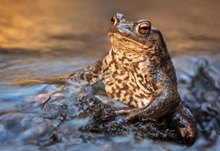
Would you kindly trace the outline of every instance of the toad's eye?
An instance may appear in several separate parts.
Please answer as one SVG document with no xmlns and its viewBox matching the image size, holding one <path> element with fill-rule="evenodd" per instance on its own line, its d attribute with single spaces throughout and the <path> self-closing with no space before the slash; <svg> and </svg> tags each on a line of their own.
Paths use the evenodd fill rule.
<svg viewBox="0 0 220 151">
<path fill-rule="evenodd" d="M 111 22 L 113 26 L 117 24 L 119 21 L 119 19 L 115 16 L 114 15 L 111 19 Z"/>
<path fill-rule="evenodd" d="M 139 23 L 136 27 L 136 29 L 139 34 L 146 35 L 150 32 L 151 28 L 151 22 L 147 21 L 146 21 Z"/>
</svg>

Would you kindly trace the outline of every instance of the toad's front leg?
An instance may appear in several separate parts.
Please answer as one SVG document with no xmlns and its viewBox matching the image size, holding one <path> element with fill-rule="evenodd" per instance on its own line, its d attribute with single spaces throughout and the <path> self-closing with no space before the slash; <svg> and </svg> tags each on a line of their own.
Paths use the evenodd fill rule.
<svg viewBox="0 0 220 151">
<path fill-rule="evenodd" d="M 103 70 L 104 66 L 103 64 L 103 60 L 100 60 L 95 63 L 81 70 L 75 72 L 69 75 L 69 82 L 73 85 L 75 85 L 78 89 L 79 87 L 79 92 L 76 92 L 83 95 L 85 94 L 88 95 L 92 95 L 98 91 L 100 91 L 104 89 L 102 84 L 100 81 L 102 80 L 103 76 Z"/>
<path fill-rule="evenodd" d="M 125 110 L 127 109 L 120 110 L 115 113 L 122 114 L 127 114 L 127 117 L 125 117 L 125 121 L 127 122 L 132 121 L 138 121 L 142 120 L 147 121 L 157 121 L 161 119 L 163 119 L 167 120 L 168 126 L 167 128 L 171 130 L 177 130 L 177 135 L 179 136 L 179 140 L 176 140 L 188 145 L 190 145 L 194 142 L 195 138 L 196 124 L 195 120 L 193 116 L 188 109 L 187 109 L 180 104 L 180 98 L 176 87 L 166 75 L 161 72 L 159 73 L 163 78 L 161 79 L 156 79 L 156 81 L 159 81 L 156 86 L 158 88 L 155 92 L 154 97 L 151 101 L 150 105 L 149 103 L 145 108 L 136 108 Z M 166 133 L 170 133 L 168 132 L 163 132 Z"/>
<path fill-rule="evenodd" d="M 134 119 L 140 118 L 151 119 L 158 119 L 163 116 L 175 109 L 175 108 L 180 102 L 180 97 L 177 91 L 177 87 L 165 73 L 161 71 L 160 70 L 154 78 L 155 83 L 153 85 L 157 88 L 151 96 L 150 99 L 151 99 L 149 104 L 146 107 L 137 109 L 132 109 L 131 111 L 126 118 L 127 121 Z M 148 99 L 150 98 L 145 98 Z"/>
<path fill-rule="evenodd" d="M 90 85 L 92 85 L 99 81 L 100 78 L 101 80 L 102 70 L 102 60 L 97 61 L 95 64 L 89 66 L 82 70 L 72 73 L 69 77 L 72 81 L 79 82 L 83 84 Z"/>
</svg>

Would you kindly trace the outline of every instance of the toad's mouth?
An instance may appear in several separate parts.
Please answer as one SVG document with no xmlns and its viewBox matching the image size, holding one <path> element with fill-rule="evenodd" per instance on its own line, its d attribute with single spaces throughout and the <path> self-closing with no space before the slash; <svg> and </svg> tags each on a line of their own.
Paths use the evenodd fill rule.
<svg viewBox="0 0 220 151">
<path fill-rule="evenodd" d="M 147 42 L 138 38 L 136 38 L 133 36 L 123 33 L 121 33 L 109 32 L 108 35 L 110 40 L 113 46 L 115 43 L 116 42 L 120 42 L 129 43 L 135 45 L 137 47 L 139 47 L 143 49 L 147 49 L 152 47 L 151 45 L 147 44 Z"/>
</svg>

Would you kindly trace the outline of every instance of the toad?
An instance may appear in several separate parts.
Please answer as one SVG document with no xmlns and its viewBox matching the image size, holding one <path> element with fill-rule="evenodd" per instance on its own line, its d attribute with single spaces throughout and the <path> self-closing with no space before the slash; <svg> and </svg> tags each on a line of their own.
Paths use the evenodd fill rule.
<svg viewBox="0 0 220 151">
<path fill-rule="evenodd" d="M 116 114 L 125 116 L 125 122 L 143 120 L 146 121 L 144 122 L 165 119 L 169 122 L 170 126 L 178 129 L 178 132 L 182 139 L 186 141 L 188 145 L 193 144 L 196 137 L 196 123 L 194 118 L 190 111 L 182 103 L 177 88 L 177 82 L 175 70 L 162 35 L 160 31 L 152 26 L 151 22 L 145 19 L 132 22 L 125 19 L 124 15 L 117 13 L 111 20 L 112 25 L 109 30 L 108 34 L 111 44 L 111 49 L 104 58 L 91 65 L 86 68 L 71 75 L 71 79 L 77 81 L 86 83 L 88 85 L 93 85 L 101 80 L 104 84 L 106 92 L 108 96 L 128 106 L 128 108 L 121 109 L 116 111 Z"/>
</svg>

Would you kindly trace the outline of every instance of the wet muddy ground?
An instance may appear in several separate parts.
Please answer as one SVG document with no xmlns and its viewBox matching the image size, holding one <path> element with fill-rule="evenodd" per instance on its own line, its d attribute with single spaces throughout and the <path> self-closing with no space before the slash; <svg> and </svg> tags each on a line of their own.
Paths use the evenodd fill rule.
<svg viewBox="0 0 220 151">
<path fill-rule="evenodd" d="M 220 56 L 218 52 L 220 48 L 219 11 L 220 3 L 215 0 L 198 2 L 187 0 L 183 2 L 167 1 L 119 1 L 98 1 L 94 2 L 80 1 L 48 1 L 38 0 L 34 2 L 26 0 L 16 2 L 1 0 L 0 29 L 0 102 L 0 150 L 37 150 L 41 149 L 56 150 L 187 150 L 219 150 L 220 120 L 219 112 L 220 108 Z M 170 142 L 148 139 L 146 129 L 139 129 L 138 133 L 126 131 L 123 126 L 111 125 L 111 130 L 104 133 L 97 130 L 85 131 L 85 127 L 91 126 L 94 118 L 99 112 L 92 113 L 88 110 L 91 100 L 83 104 L 80 95 L 72 95 L 80 90 L 76 85 L 54 81 L 47 83 L 51 80 L 43 82 L 39 79 L 50 79 L 54 76 L 61 76 L 69 74 L 90 64 L 105 54 L 110 47 L 106 34 L 110 23 L 110 18 L 116 12 L 122 12 L 130 19 L 146 18 L 151 20 L 154 25 L 162 31 L 172 56 L 177 73 L 179 91 L 183 101 L 191 110 L 197 119 L 198 137 L 194 145 L 189 147 Z M 106 112 L 111 113 L 113 106 L 121 106 L 107 98 L 103 93 L 96 96 L 104 102 L 98 102 L 99 106 L 94 103 L 92 107 L 97 109 L 104 107 Z"/>
</svg>

